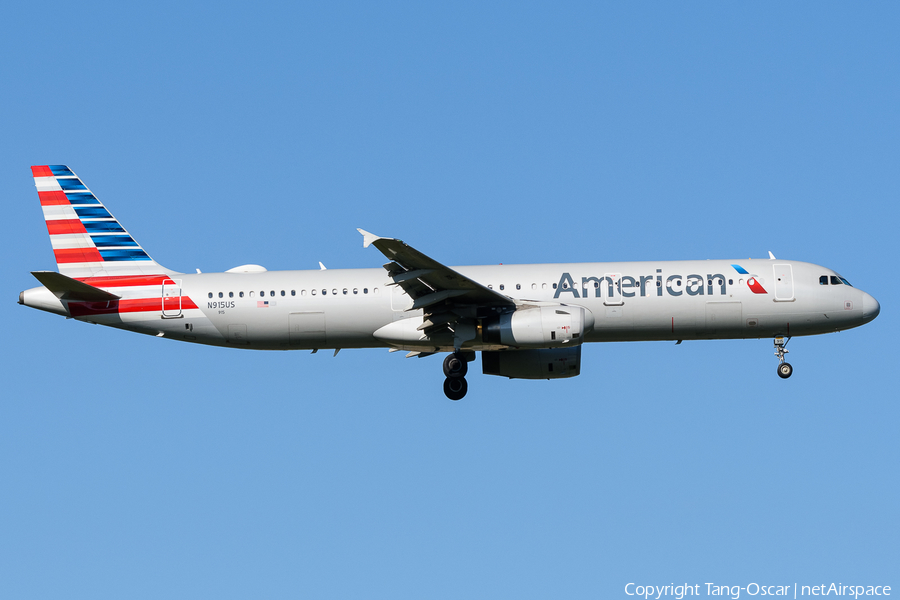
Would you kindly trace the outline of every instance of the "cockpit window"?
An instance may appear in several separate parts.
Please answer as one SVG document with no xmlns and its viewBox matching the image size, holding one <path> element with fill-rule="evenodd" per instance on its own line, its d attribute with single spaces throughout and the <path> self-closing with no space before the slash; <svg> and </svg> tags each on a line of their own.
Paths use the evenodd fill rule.
<svg viewBox="0 0 900 600">
<path fill-rule="evenodd" d="M 822 285 L 828 285 L 828 276 L 826 275 L 822 275 L 824 276 L 820 276 L 819 280 L 819 284 Z"/>
<path fill-rule="evenodd" d="M 831 285 L 841 285 L 841 281 L 837 276 L 831 275 L 830 280 Z"/>
<path fill-rule="evenodd" d="M 841 277 L 840 276 L 840 281 L 844 284 L 848 286 L 853 287 L 845 278 Z"/>
</svg>

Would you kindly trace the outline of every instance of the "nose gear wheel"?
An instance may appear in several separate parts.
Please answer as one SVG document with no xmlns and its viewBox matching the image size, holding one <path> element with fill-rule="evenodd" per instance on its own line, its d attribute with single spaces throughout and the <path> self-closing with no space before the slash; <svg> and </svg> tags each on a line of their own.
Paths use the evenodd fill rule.
<svg viewBox="0 0 900 600">
<path fill-rule="evenodd" d="M 789 378 L 792 374 L 793 369 L 791 365 L 785 361 L 785 356 L 789 351 L 785 348 L 790 339 L 790 337 L 779 336 L 774 338 L 775 355 L 780 360 L 777 369 L 778 376 L 784 379 Z"/>
</svg>

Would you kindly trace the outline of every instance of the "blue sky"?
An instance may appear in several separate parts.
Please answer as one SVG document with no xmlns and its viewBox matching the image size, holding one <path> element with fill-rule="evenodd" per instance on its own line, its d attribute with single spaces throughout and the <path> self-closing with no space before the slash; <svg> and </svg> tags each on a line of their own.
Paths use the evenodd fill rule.
<svg viewBox="0 0 900 600">
<path fill-rule="evenodd" d="M 0 177 L 6 186 L 11 234 L 3 238 L 5 301 L 0 306 L 6 337 L 0 410 L 0 596 L 13 598 L 460 598 L 625 598 L 624 584 L 900 584 L 900 556 L 895 317 L 900 119 L 900 9 L 889 3 L 568 3 L 209 4 L 166 2 L 12 5 L 1 8 Z M 882 316 L 859 330 L 791 341 L 792 379 L 779 380 L 771 340 L 591 345 L 585 348 L 582 375 L 567 381 L 507 381 L 473 372 L 465 401 L 451 403 L 442 396 L 439 358 L 411 359 L 384 351 L 257 353 L 186 345 L 78 323 L 16 305 L 17 292 L 37 284 L 28 272 L 55 267 L 28 166 L 67 163 L 160 263 L 180 271 L 216 271 L 251 262 L 275 269 L 378 267 L 384 260 L 372 247 L 365 251 L 355 227 L 402 239 L 446 264 L 766 257 L 766 252 L 832 267 L 882 302 Z"/>
</svg>

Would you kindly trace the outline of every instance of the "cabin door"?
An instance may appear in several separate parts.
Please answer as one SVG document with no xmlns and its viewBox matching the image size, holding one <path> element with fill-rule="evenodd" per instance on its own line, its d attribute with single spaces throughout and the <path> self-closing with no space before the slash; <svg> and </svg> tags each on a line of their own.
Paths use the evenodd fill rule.
<svg viewBox="0 0 900 600">
<path fill-rule="evenodd" d="M 775 301 L 790 301 L 794 299 L 793 283 L 792 278 L 792 266 L 789 264 L 775 264 L 773 267 L 774 271 L 775 297 Z"/>
</svg>

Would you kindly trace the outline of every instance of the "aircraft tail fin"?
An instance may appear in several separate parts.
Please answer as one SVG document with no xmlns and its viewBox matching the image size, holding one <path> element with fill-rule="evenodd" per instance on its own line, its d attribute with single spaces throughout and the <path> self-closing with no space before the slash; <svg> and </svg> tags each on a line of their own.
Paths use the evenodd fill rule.
<svg viewBox="0 0 900 600">
<path fill-rule="evenodd" d="M 71 278 L 83 278 L 100 276 L 168 274 L 169 271 L 154 261 L 75 174 L 66 165 L 45 165 L 31 167 L 59 272 Z"/>
</svg>

